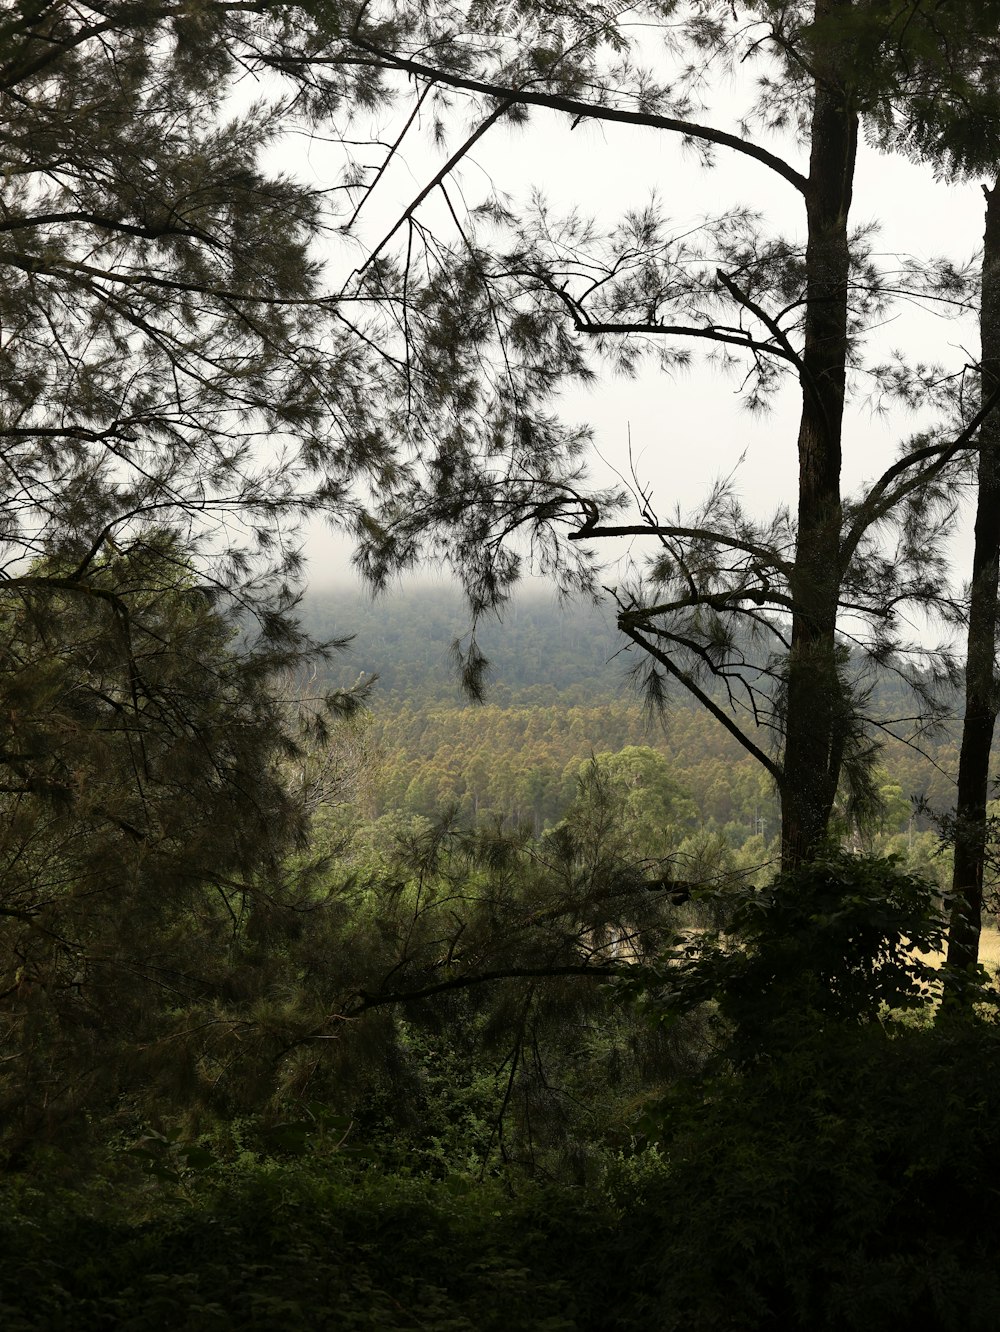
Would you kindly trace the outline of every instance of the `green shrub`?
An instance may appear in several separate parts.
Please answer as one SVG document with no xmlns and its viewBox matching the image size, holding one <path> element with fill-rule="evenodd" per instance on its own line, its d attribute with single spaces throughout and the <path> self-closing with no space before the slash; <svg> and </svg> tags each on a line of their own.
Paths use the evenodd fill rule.
<svg viewBox="0 0 1000 1332">
<path fill-rule="evenodd" d="M 982 1023 L 958 1027 L 826 1028 L 794 1050 L 676 1100 L 663 1115 L 663 1164 L 639 1187 L 634 1177 L 614 1186 L 638 1247 L 655 1237 L 634 1279 L 637 1324 L 664 1329 L 796 1329 L 876 1332 L 910 1326 L 933 1332 L 993 1332 L 1000 1324 L 1000 1227 L 993 1174 L 1000 1155 L 1000 1032 Z"/>
<path fill-rule="evenodd" d="M 923 879 L 903 872 L 895 858 L 861 858 L 837 852 L 777 878 L 769 887 L 726 891 L 729 920 L 726 930 L 681 936 L 657 966 L 641 972 L 630 986 L 657 1020 L 671 1026 L 679 1015 L 711 1001 L 723 1021 L 724 1039 L 719 1051 L 727 1062 L 740 1068 L 796 1047 L 804 1036 L 829 1028 L 879 1022 L 884 1012 L 929 1011 L 940 993 L 941 976 L 925 955 L 942 949 L 945 921 L 936 889 Z"/>
<path fill-rule="evenodd" d="M 130 1332 L 199 1332 L 203 1329 L 265 1329 L 269 1332 L 307 1332 L 431 1328 L 438 1332 L 562 1332 L 606 1326 L 594 1301 L 581 1295 L 585 1275 L 599 1264 L 603 1236 L 612 1233 L 613 1221 L 606 1209 L 570 1190 L 534 1193 L 522 1200 L 507 1200 L 498 1190 L 335 1170 L 322 1174 L 304 1166 L 234 1171 L 227 1186 L 161 1207 L 151 1219 L 135 1227 L 89 1208 L 78 1198 L 9 1191 L 0 1218 L 0 1323 L 6 1331 L 120 1329 Z"/>
<path fill-rule="evenodd" d="M 837 854 L 779 878 L 770 888 L 739 894 L 732 933 L 683 941 L 655 978 L 645 1003 L 663 1023 L 709 1000 L 718 1016 L 718 1054 L 709 1077 L 673 1087 L 646 1115 L 644 1126 L 661 1147 L 658 1169 L 611 1182 L 638 1246 L 656 1237 L 633 1277 L 638 1322 L 661 1329 L 797 1329 L 870 1332 L 913 1325 L 931 1332 L 991 1332 L 1000 1325 L 999 1221 L 991 1172 L 1000 1154 L 1000 1029 L 987 1019 L 995 1009 L 934 1021 L 940 979 L 914 948 L 939 949 L 943 923 L 934 889 L 888 860 L 868 860 Z"/>
</svg>

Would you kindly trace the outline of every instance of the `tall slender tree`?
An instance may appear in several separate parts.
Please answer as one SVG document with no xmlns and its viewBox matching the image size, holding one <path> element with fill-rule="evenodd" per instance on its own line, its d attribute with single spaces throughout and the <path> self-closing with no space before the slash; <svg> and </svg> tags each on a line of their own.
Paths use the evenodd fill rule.
<svg viewBox="0 0 1000 1332">
<path fill-rule="evenodd" d="M 996 658 L 1000 585 L 1000 412 L 986 412 L 971 457 L 953 459 L 963 480 L 974 463 L 976 491 L 972 566 L 966 601 L 958 616 L 965 633 L 964 709 L 954 817 L 950 822 L 954 839 L 953 900 L 947 959 L 953 971 L 952 994 L 960 996 L 964 989 L 958 976 L 977 962 L 981 932 L 991 749 L 999 710 Z M 882 144 L 889 149 L 903 149 L 947 179 L 995 178 L 1000 156 L 1000 8 L 990 0 L 973 6 L 961 0 L 950 7 L 926 7 L 907 55 L 904 75 L 908 115 L 901 119 L 889 106 L 876 125 Z M 970 275 L 966 300 L 978 306 L 981 347 L 977 398 L 980 409 L 1000 397 L 1000 202 L 995 184 L 983 187 L 986 204 L 981 271 Z"/>
<path fill-rule="evenodd" d="M 973 561 L 969 589 L 965 679 L 965 704 L 957 784 L 954 830 L 953 908 L 949 932 L 948 963 L 959 972 L 977 964 L 981 932 L 990 766 L 993 737 L 1000 703 L 997 694 L 996 652 L 1000 582 L 1000 413 L 985 421 L 979 439 Z M 1000 202 L 996 185 L 985 190 L 986 206 L 980 310 L 982 394 L 988 395 L 1000 389 Z"/>
<path fill-rule="evenodd" d="M 562 505 L 546 501 L 546 518 L 584 516 L 574 535 L 579 541 L 644 533 L 661 543 L 645 586 L 624 592 L 619 625 L 661 671 L 693 689 L 774 776 L 782 796 L 783 860 L 788 867 L 812 856 L 824 837 L 845 761 L 865 758 L 861 699 L 838 638 L 838 618 L 844 610 L 868 619 L 875 653 L 884 659 L 892 645 L 896 611 L 908 598 L 937 596 L 940 562 L 910 530 L 894 552 L 880 552 L 875 533 L 897 504 L 939 475 L 949 460 L 973 446 L 980 419 L 962 419 L 950 436 L 920 441 L 846 509 L 841 489 L 845 396 L 859 337 L 884 311 L 886 288 L 862 237 L 851 235 L 850 214 L 860 125 L 911 127 L 915 60 L 954 33 L 936 7 L 842 0 L 724 5 L 693 2 L 641 7 L 651 27 L 664 35 L 667 67 L 650 66 L 651 45 L 636 45 L 623 16 L 588 6 L 476 6 L 473 11 L 398 9 L 395 25 L 368 7 L 359 23 L 338 28 L 339 60 L 364 59 L 414 81 L 420 97 L 467 95 L 477 123 L 406 212 L 401 224 L 408 239 L 401 275 L 385 268 L 383 243 L 365 279 L 398 299 L 419 241 L 418 207 L 435 191 L 455 210 L 447 177 L 498 119 L 524 119 L 532 108 L 658 130 L 708 152 L 736 152 L 799 194 L 804 215 L 805 245 L 768 238 L 738 208 L 711 221 L 700 252 L 674 236 L 655 208 L 629 217 L 605 239 L 577 218 L 557 222 L 545 208 L 518 219 L 497 199 L 483 208 L 491 221 L 516 233 L 512 247 L 478 243 L 472 223 L 458 220 L 459 240 L 428 305 L 444 329 L 460 304 L 466 324 L 504 349 L 567 318 L 576 343 L 551 344 L 568 366 L 582 342 L 614 354 L 629 369 L 642 349 L 699 340 L 748 357 L 755 402 L 767 395 L 783 369 L 796 377 L 801 395 L 796 504 L 769 525 L 752 524 L 725 491 L 715 494 L 698 521 L 660 521 L 650 495 L 639 488 L 640 522 L 616 522 L 566 484 Z M 758 126 L 788 128 L 809 160 L 803 170 L 742 130 L 727 132 L 697 119 L 691 89 L 708 66 L 759 67 Z M 717 677 L 749 703 L 749 727 L 703 689 L 698 673 Z M 413 515 L 398 513 L 382 526 L 384 554 L 411 539 Z M 732 635 L 734 621 L 749 625 L 763 646 L 756 664 L 745 660 L 746 638 Z M 774 745 L 753 732 L 762 720 L 778 734 Z M 962 90 L 939 85 L 950 108 Z"/>
</svg>

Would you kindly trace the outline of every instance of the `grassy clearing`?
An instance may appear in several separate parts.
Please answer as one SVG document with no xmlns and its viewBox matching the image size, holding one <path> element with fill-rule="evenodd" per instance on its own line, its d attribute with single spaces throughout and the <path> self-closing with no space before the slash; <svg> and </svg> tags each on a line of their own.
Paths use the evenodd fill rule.
<svg viewBox="0 0 1000 1332">
<path fill-rule="evenodd" d="M 989 973 L 994 975 L 1000 971 L 1000 928 L 993 926 L 984 926 L 981 935 L 979 960 Z M 939 966 L 944 963 L 945 953 L 925 953 L 921 955 L 929 959 L 932 965 Z"/>
<path fill-rule="evenodd" d="M 985 927 L 982 932 L 980 947 L 980 961 L 991 972 L 997 971 L 1000 967 L 1000 929 L 993 927 Z"/>
</svg>

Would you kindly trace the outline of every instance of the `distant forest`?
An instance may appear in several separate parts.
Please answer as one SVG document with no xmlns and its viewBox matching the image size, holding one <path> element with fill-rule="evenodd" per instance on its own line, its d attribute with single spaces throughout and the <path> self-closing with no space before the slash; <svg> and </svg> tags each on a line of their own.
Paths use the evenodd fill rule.
<svg viewBox="0 0 1000 1332">
<path fill-rule="evenodd" d="M 303 627 L 318 639 L 354 636 L 346 653 L 333 665 L 333 677 L 348 682 L 361 672 L 379 675 L 378 697 L 387 705 L 422 704 L 465 706 L 455 667 L 452 644 L 468 632 L 468 613 L 456 588 L 420 586 L 396 591 L 376 600 L 353 588 L 329 588 L 308 592 L 299 615 Z M 590 704 L 624 697 L 627 675 L 635 659 L 625 651 L 612 614 L 584 600 L 562 605 L 542 592 L 514 600 L 500 620 L 487 616 L 477 628 L 477 641 L 491 662 L 489 702 L 498 705 Z"/>
<path fill-rule="evenodd" d="M 450 808 L 468 823 L 490 818 L 523 823 L 536 833 L 558 822 L 575 796 L 581 768 L 592 756 L 636 747 L 652 749 L 665 760 L 671 777 L 695 809 L 697 830 L 722 836 L 731 847 L 766 856 L 778 831 L 778 804 L 768 776 L 717 723 L 679 688 L 662 716 L 651 716 L 630 673 L 635 663 L 605 608 L 584 602 L 562 605 L 543 593 L 516 601 L 499 621 L 485 620 L 476 636 L 491 665 L 485 703 L 471 703 L 462 693 L 452 645 L 468 630 L 468 617 L 456 590 L 420 587 L 396 592 L 376 602 L 352 589 L 326 589 L 310 593 L 300 609 L 302 626 L 321 640 L 353 636 L 349 647 L 331 661 L 324 684 L 352 684 L 360 674 L 377 675 L 365 741 L 374 776 L 368 784 L 368 815 L 377 819 L 394 811 L 431 818 Z M 913 747 L 876 732 L 876 784 L 883 811 L 859 833 L 844 800 L 838 813 L 840 835 L 873 851 L 899 853 L 910 867 L 927 872 L 944 884 L 950 855 L 940 844 L 930 814 L 951 809 L 958 756 L 958 723 L 947 722 Z M 888 673 L 875 683 L 874 710 L 882 718 L 902 718 L 914 712 L 909 692 Z"/>
</svg>

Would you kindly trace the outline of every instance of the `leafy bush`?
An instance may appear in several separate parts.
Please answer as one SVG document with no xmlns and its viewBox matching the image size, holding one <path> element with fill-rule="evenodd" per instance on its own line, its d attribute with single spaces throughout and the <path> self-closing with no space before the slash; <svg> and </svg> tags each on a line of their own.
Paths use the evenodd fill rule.
<svg viewBox="0 0 1000 1332">
<path fill-rule="evenodd" d="M 824 1030 L 877 1022 L 885 1012 L 928 1010 L 940 993 L 941 975 L 926 955 L 941 950 L 946 923 L 936 889 L 923 879 L 903 872 L 895 858 L 862 858 L 835 851 L 824 858 L 776 878 L 769 887 L 729 890 L 724 894 L 731 921 L 725 930 L 680 936 L 658 964 L 638 974 L 626 989 L 642 996 L 646 1007 L 668 1026 L 681 1014 L 712 1000 L 727 1029 L 721 1052 L 738 1068 L 796 1047 L 803 1038 Z"/>
<path fill-rule="evenodd" d="M 136 1227 L 86 1208 L 79 1199 L 9 1191 L 0 1214 L 0 1320 L 7 1331 L 119 1329 L 137 1332 L 248 1328 L 278 1331 L 433 1328 L 437 1332 L 563 1332 L 608 1326 L 586 1287 L 599 1288 L 586 1274 L 597 1270 L 614 1222 L 605 1207 L 571 1190 L 536 1191 L 514 1202 L 489 1187 L 476 1189 L 334 1170 L 324 1175 L 287 1167 L 238 1172 L 226 1187 L 174 1208 L 162 1207 L 152 1219 Z"/>
<path fill-rule="evenodd" d="M 645 1127 L 660 1144 L 659 1168 L 611 1180 L 638 1247 L 656 1237 L 634 1277 L 636 1323 L 663 1329 L 799 1329 L 871 1332 L 903 1326 L 959 1332 L 1000 1327 L 1000 1279 L 995 1260 L 1000 1231 L 989 1180 L 1000 1149 L 1000 1032 L 986 1007 L 962 1020 L 933 1012 L 940 979 L 914 949 L 940 948 L 942 921 L 934 891 L 889 861 L 836 855 L 779 878 L 768 890 L 740 894 L 732 933 L 682 942 L 656 976 L 647 1004 L 663 1022 L 711 999 L 720 1020 L 719 1056 L 709 1077 L 674 1086 L 646 1116 Z"/>
<path fill-rule="evenodd" d="M 939 1332 L 992 1332 L 1000 1323 L 1000 1274 L 995 1263 L 1000 1234 L 992 1180 L 1000 1150 L 1000 1030 L 981 1022 L 953 1026 L 870 1025 L 820 1030 L 796 1048 L 696 1092 L 677 1093 L 661 1117 L 662 1163 L 656 1171 L 634 1172 L 613 1183 L 626 1222 L 646 1256 L 633 1276 L 635 1325 L 700 1332 L 712 1329 L 796 1329 L 876 1332 L 908 1326 Z"/>
</svg>

